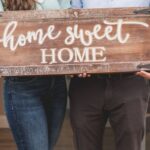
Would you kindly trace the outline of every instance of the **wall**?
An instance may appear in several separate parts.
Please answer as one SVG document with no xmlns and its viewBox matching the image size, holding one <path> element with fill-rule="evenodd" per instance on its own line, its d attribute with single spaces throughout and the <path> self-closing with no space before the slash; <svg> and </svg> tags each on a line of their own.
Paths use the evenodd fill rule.
<svg viewBox="0 0 150 150">
<path fill-rule="evenodd" d="M 5 115 L 4 116 L 3 102 L 3 95 L 2 97 L 3 89 L 3 83 L 2 85 L 3 81 L 1 77 L 0 79 L 0 128 L 8 128 L 8 126 Z"/>
</svg>

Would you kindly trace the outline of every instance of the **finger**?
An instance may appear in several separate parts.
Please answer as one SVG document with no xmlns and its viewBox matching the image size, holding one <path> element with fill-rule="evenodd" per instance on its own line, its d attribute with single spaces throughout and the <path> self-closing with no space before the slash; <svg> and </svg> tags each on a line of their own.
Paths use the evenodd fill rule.
<svg viewBox="0 0 150 150">
<path fill-rule="evenodd" d="M 148 76 L 148 72 L 147 74 L 145 71 L 141 71 L 138 73 L 140 76 L 144 76 L 144 77 Z"/>
<path fill-rule="evenodd" d="M 136 74 L 147 79 L 150 79 L 150 73 L 143 71 L 141 71 Z"/>
<path fill-rule="evenodd" d="M 70 75 L 71 78 L 75 77 L 73 76 L 75 75 Z"/>
<path fill-rule="evenodd" d="M 81 78 L 82 76 L 82 74 L 80 74 L 77 76 Z"/>
<path fill-rule="evenodd" d="M 87 77 L 87 73 L 83 73 L 82 75 L 84 78 Z"/>
<path fill-rule="evenodd" d="M 91 74 L 88 74 L 87 77 L 91 77 Z"/>
<path fill-rule="evenodd" d="M 136 75 L 141 76 L 143 77 L 143 73 L 141 72 L 137 72 Z"/>
</svg>

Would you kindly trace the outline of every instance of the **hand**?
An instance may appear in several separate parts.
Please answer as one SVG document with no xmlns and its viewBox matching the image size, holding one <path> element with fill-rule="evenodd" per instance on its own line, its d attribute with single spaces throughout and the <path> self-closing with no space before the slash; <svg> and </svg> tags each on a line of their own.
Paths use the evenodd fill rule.
<svg viewBox="0 0 150 150">
<path fill-rule="evenodd" d="M 91 75 L 86 73 L 82 73 L 77 76 L 81 78 L 91 77 Z"/>
<path fill-rule="evenodd" d="M 146 79 L 150 79 L 150 73 L 149 73 L 145 71 L 139 71 L 141 72 L 137 72 L 136 75 L 143 77 Z"/>
<path fill-rule="evenodd" d="M 78 77 L 82 78 L 91 77 L 91 75 L 86 73 L 82 73 L 77 75 L 79 76 Z M 68 75 L 72 78 L 76 75 Z"/>
</svg>

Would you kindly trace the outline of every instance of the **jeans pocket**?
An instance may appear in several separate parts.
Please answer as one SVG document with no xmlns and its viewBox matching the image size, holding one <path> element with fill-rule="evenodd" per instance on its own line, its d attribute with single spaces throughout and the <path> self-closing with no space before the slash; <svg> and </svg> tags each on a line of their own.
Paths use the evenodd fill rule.
<svg viewBox="0 0 150 150">
<path fill-rule="evenodd" d="M 27 76 L 25 77 L 9 77 L 9 81 L 14 83 L 15 84 L 28 84 L 33 82 L 38 78 L 34 76 Z"/>
</svg>

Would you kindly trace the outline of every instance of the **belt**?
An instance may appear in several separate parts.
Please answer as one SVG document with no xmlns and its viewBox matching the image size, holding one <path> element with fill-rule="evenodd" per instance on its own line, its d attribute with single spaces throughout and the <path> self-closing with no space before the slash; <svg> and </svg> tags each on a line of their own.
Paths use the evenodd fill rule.
<svg viewBox="0 0 150 150">
<path fill-rule="evenodd" d="M 118 78 L 116 79 L 121 78 L 128 78 L 136 76 L 135 73 L 112 73 L 110 74 L 97 74 L 93 75 L 94 77 L 99 78 Z"/>
</svg>

